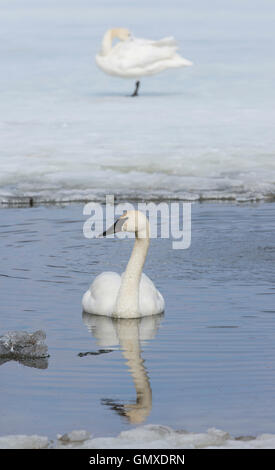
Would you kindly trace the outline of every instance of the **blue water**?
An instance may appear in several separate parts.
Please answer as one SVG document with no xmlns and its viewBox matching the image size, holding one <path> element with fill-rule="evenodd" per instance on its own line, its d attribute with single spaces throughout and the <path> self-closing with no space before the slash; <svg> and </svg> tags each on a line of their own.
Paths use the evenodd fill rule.
<svg viewBox="0 0 275 470">
<path fill-rule="evenodd" d="M 82 317 L 81 298 L 94 276 L 105 270 L 123 271 L 134 240 L 102 239 L 85 239 L 82 232 L 84 218 L 81 205 L 39 207 L 1 210 L 1 304 L 0 308 L 1 334 L 11 330 L 33 331 L 39 329 L 45 329 L 50 356 L 41 369 L 11 361 L 1 364 L 1 415 L 0 434 L 36 433 L 50 436 L 76 429 L 86 429 L 96 435 L 115 435 L 121 430 L 134 427 L 139 423 L 155 423 L 198 432 L 215 426 L 236 435 L 256 435 L 263 432 L 274 432 L 274 366 L 275 352 L 274 265 L 275 257 L 273 204 L 266 203 L 249 205 L 211 204 L 192 204 L 192 243 L 188 250 L 173 250 L 170 239 L 152 239 L 145 270 L 163 294 L 167 305 L 164 316 L 142 326 L 138 322 L 106 323 L 92 316 Z M 138 396 L 141 401 L 134 418 L 130 418 L 128 404 L 135 405 Z"/>
</svg>

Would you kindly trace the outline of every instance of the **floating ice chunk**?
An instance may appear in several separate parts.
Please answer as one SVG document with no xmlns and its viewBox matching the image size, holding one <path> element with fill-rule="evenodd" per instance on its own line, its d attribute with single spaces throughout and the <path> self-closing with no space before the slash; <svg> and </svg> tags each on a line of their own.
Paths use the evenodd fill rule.
<svg viewBox="0 0 275 470">
<path fill-rule="evenodd" d="M 49 441 L 48 437 L 35 435 L 8 435 L 0 438 L 0 449 L 43 449 L 48 447 Z"/>
<path fill-rule="evenodd" d="M 139 441 L 137 440 L 143 440 L 145 441 L 166 438 L 174 433 L 173 429 L 167 426 L 149 424 L 144 426 L 132 429 L 125 431 L 123 431 L 118 435 L 123 439 Z"/>
<path fill-rule="evenodd" d="M 198 433 L 182 431 L 176 431 L 166 426 L 150 425 L 146 425 L 137 428 L 121 432 L 117 437 L 100 437 L 84 441 L 75 445 L 74 448 L 83 449 L 113 449 L 117 448 L 144 449 L 148 448 L 151 449 L 203 449 L 232 449 L 236 448 L 243 449 L 254 449 L 258 448 L 267 449 L 275 449 L 275 435 L 267 434 L 252 438 L 248 441 L 243 441 L 238 438 L 231 437 L 228 432 L 213 428 L 208 429 L 206 432 Z"/>
<path fill-rule="evenodd" d="M 78 442 L 82 442 L 86 440 L 90 439 L 91 435 L 90 433 L 84 430 L 75 430 L 68 433 L 62 435 L 58 434 L 57 437 L 59 441 L 63 443 Z"/>
<path fill-rule="evenodd" d="M 57 442 L 51 442 L 48 438 L 43 436 L 11 435 L 0 437 L 0 449 L 37 449 L 51 447 L 49 448 L 84 449 L 158 449 L 267 449 L 275 449 L 275 434 L 263 434 L 256 437 L 249 436 L 249 439 L 245 436 L 235 438 L 231 436 L 226 432 L 215 428 L 211 428 L 204 432 L 199 433 L 174 430 L 166 426 L 156 425 L 147 425 L 121 432 L 115 437 L 102 437 L 92 438 L 89 432 L 81 430 L 77 430 L 61 435 L 57 435 Z"/>
<path fill-rule="evenodd" d="M 187 446 L 191 448 L 206 448 L 210 446 L 222 446 L 230 437 L 229 433 L 223 431 L 215 428 L 211 428 L 206 431 L 208 432 L 200 433 L 183 433 L 179 431 L 176 440 L 174 436 L 174 443 L 176 447 L 180 447 L 187 448 Z"/>
<path fill-rule="evenodd" d="M 48 347 L 44 342 L 46 335 L 44 331 L 38 330 L 33 333 L 29 333 L 22 331 L 12 331 L 3 336 L 0 336 L 0 357 L 15 358 L 15 359 L 22 358 L 43 358 L 48 357 Z"/>
<path fill-rule="evenodd" d="M 145 425 L 145 426 L 121 432 L 117 439 L 121 440 L 120 442 L 127 446 L 127 440 L 131 445 L 134 441 L 137 448 L 155 446 L 152 448 L 182 448 L 186 449 L 193 448 L 204 448 L 210 445 L 214 445 L 221 446 L 226 440 L 230 438 L 229 434 L 220 430 L 212 428 L 204 433 L 191 433 L 184 431 L 175 431 L 171 428 L 167 426 L 155 425 Z"/>
</svg>

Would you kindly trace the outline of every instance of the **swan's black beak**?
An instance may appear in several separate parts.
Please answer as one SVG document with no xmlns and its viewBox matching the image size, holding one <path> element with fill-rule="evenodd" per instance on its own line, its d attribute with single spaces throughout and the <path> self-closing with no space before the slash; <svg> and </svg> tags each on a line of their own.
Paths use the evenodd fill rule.
<svg viewBox="0 0 275 470">
<path fill-rule="evenodd" d="M 126 220 L 127 220 L 127 216 L 126 218 L 120 218 L 110 227 L 100 235 L 98 236 L 101 237 L 105 237 L 108 235 L 109 235 L 122 231 L 122 227 Z"/>
</svg>

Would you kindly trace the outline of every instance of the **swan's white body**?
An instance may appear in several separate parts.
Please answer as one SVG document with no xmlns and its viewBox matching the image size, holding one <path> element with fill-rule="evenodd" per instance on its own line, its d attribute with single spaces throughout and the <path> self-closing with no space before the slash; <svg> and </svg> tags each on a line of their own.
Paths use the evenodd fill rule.
<svg viewBox="0 0 275 470">
<path fill-rule="evenodd" d="M 105 34 L 102 43 L 102 47 L 100 53 L 96 55 L 96 63 L 105 73 L 124 78 L 134 78 L 138 79 L 143 76 L 156 74 L 168 69 L 193 65 L 192 62 L 184 58 L 177 53 L 177 43 L 173 37 L 165 38 L 157 41 L 137 38 L 131 36 L 128 30 L 121 28 L 109 29 Z M 121 40 L 113 46 L 112 42 L 115 37 Z"/>
<path fill-rule="evenodd" d="M 113 231 L 107 231 L 106 234 L 121 230 L 135 232 L 136 238 L 133 250 L 126 269 L 122 276 L 114 272 L 104 272 L 96 277 L 94 281 L 88 290 L 84 295 L 82 301 L 83 310 L 88 313 L 123 318 L 135 318 L 162 313 L 164 310 L 164 299 L 153 283 L 142 271 L 149 245 L 149 223 L 146 217 L 140 211 L 129 211 L 119 219 L 121 228 L 117 230 L 113 227 Z"/>
<path fill-rule="evenodd" d="M 118 311 L 115 311 L 116 304 L 121 286 L 123 277 L 128 273 L 124 273 L 122 276 L 115 272 L 104 272 L 97 276 L 87 292 L 84 294 L 82 304 L 85 312 L 91 313 L 99 315 L 123 317 L 129 318 L 133 317 L 146 316 L 158 314 L 164 311 L 164 301 L 162 296 L 148 276 L 142 273 L 139 286 L 139 304 L 138 309 L 128 310 L 123 314 Z"/>
</svg>

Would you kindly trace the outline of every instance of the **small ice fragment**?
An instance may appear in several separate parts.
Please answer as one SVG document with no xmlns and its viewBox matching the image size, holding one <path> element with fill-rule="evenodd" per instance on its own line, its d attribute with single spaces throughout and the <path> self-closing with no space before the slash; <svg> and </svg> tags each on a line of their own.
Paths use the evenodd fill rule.
<svg viewBox="0 0 275 470">
<path fill-rule="evenodd" d="M 49 439 L 45 436 L 33 435 L 8 435 L 6 436 L 0 437 L 0 449 L 43 449 L 48 447 L 49 443 Z"/>
<path fill-rule="evenodd" d="M 24 357 L 39 358 L 48 357 L 48 347 L 44 342 L 46 335 L 44 331 L 38 330 L 33 333 L 29 333 L 22 331 L 12 331 L 3 336 L 0 336 L 0 356 L 5 357 Z"/>
<path fill-rule="evenodd" d="M 82 442 L 87 440 L 90 439 L 91 435 L 90 433 L 84 430 L 77 430 L 61 435 L 57 435 L 58 440 L 64 442 L 64 443 L 75 442 Z"/>
</svg>

